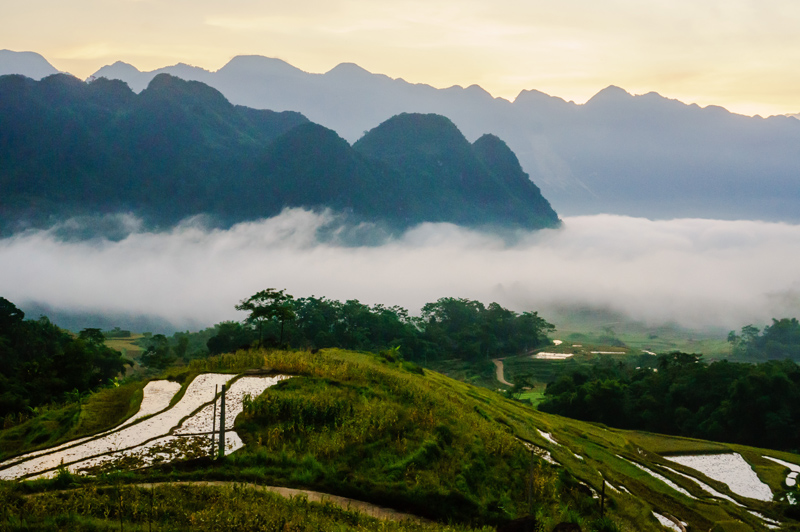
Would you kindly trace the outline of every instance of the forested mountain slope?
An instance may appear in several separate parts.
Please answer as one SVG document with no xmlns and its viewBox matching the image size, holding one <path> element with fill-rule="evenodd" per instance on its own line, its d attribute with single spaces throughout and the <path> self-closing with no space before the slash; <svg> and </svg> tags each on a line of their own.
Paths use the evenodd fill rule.
<svg viewBox="0 0 800 532">
<path fill-rule="evenodd" d="M 423 154 L 408 147 L 404 165 L 354 148 L 331 130 L 310 122 L 299 113 L 256 110 L 230 104 L 221 93 L 199 82 L 185 81 L 166 74 L 156 76 L 140 94 L 133 93 L 123 82 L 100 78 L 88 84 L 62 73 L 36 81 L 20 76 L 0 76 L 0 187 L 4 192 L 0 208 L 0 218 L 5 232 L 75 214 L 132 212 L 155 224 L 172 224 L 191 215 L 206 214 L 222 225 L 272 216 L 286 207 L 330 208 L 366 220 L 401 228 L 427 221 L 533 228 L 558 226 L 558 217 L 520 168 L 510 150 L 502 158 L 480 158 L 451 122 L 442 118 L 421 117 L 401 125 L 405 136 L 426 135 L 428 142 L 446 152 L 450 147 L 447 135 L 459 140 L 458 150 L 433 167 Z M 418 165 L 427 165 L 425 189 L 413 174 Z"/>
<path fill-rule="evenodd" d="M 145 73 L 121 62 L 101 68 L 95 75 L 127 80 L 138 92 L 157 74 L 167 72 L 185 79 L 196 79 L 215 87 L 234 103 L 273 110 L 296 110 L 354 143 L 366 130 L 398 113 L 436 113 L 450 118 L 470 141 L 490 132 L 502 138 L 518 156 L 524 168 L 560 213 L 571 215 L 609 213 L 658 218 L 692 217 L 799 222 L 800 214 L 796 207 L 800 192 L 797 176 L 800 169 L 800 121 L 790 116 L 750 117 L 731 113 L 720 107 L 688 104 L 653 93 L 633 95 L 618 87 L 606 87 L 583 105 L 533 90 L 522 90 L 513 101 L 493 97 L 479 86 L 436 88 L 369 72 L 353 64 L 343 63 L 323 74 L 307 73 L 278 59 L 256 56 L 237 56 L 216 72 L 180 64 Z"/>
</svg>

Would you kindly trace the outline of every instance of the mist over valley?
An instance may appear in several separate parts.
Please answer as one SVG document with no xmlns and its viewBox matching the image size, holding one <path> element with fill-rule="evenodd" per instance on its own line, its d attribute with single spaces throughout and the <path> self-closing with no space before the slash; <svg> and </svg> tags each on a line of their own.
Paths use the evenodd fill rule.
<svg viewBox="0 0 800 532">
<path fill-rule="evenodd" d="M 135 326 L 132 316 L 155 316 L 177 330 L 201 328 L 222 321 L 244 317 L 232 308 L 241 299 L 269 285 L 284 288 L 297 297 L 314 295 L 337 299 L 405 306 L 413 315 L 426 303 L 442 297 L 466 297 L 487 303 L 494 301 L 517 311 L 537 310 L 547 319 L 549 310 L 562 312 L 564 307 L 605 309 L 651 325 L 673 323 L 692 329 L 735 330 L 749 323 L 766 324 L 773 317 L 797 315 L 800 310 L 800 274 L 795 266 L 800 256 L 800 226 L 778 223 L 684 219 L 663 221 L 608 215 L 564 218 L 562 228 L 534 231 L 510 230 L 503 234 L 428 222 L 394 235 L 373 224 L 354 224 L 335 213 L 290 209 L 273 218 L 237 224 L 228 229 L 208 227 L 201 218 L 189 219 L 171 230 L 149 231 L 133 216 L 72 220 L 46 230 L 31 230 L 0 240 L 0 272 L 5 296 L 21 306 L 67 314 L 71 312 L 105 317 L 109 325 Z M 91 318 L 80 325 L 91 326 Z"/>
</svg>

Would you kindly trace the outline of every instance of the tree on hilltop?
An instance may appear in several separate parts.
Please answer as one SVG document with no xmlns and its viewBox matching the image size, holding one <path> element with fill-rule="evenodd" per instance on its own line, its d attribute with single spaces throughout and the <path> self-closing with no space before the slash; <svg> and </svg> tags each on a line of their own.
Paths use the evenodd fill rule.
<svg viewBox="0 0 800 532">
<path fill-rule="evenodd" d="M 293 296 L 285 293 L 285 289 L 278 290 L 270 288 L 258 292 L 235 306 L 236 310 L 251 312 L 246 321 L 257 325 L 259 332 L 259 347 L 263 347 L 263 327 L 266 322 L 276 321 L 280 322 L 280 336 L 278 344 L 283 344 L 285 322 L 296 319 L 293 302 Z"/>
</svg>

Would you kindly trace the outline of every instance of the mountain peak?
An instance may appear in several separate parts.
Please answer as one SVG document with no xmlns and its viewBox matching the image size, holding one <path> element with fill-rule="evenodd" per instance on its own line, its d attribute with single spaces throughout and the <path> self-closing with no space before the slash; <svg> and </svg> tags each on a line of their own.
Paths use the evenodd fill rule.
<svg viewBox="0 0 800 532">
<path fill-rule="evenodd" d="M 610 85 L 600 91 L 584 104 L 589 106 L 601 103 L 618 103 L 626 101 L 634 97 L 631 94 L 618 86 Z"/>
<path fill-rule="evenodd" d="M 257 55 L 238 55 L 233 58 L 217 72 L 240 75 L 291 75 L 304 74 L 303 71 L 278 58 L 273 58 Z"/>
<path fill-rule="evenodd" d="M 117 61 L 111 65 L 104 66 L 94 73 L 91 77 L 98 78 L 104 77 L 110 79 L 124 79 L 141 74 L 140 70 L 131 64 L 121 61 Z"/>
<path fill-rule="evenodd" d="M 368 132 L 356 143 L 355 147 L 369 151 L 376 150 L 381 153 L 385 153 L 408 150 L 425 152 L 429 154 L 457 150 L 462 150 L 470 145 L 461 132 L 449 118 L 436 114 L 410 113 L 401 113 L 390 118 Z"/>
<path fill-rule="evenodd" d="M 47 76 L 59 73 L 59 71 L 48 62 L 44 57 L 37 53 L 33 52 L 18 52 L 5 49 L 0 50 L 0 75 L 15 74 L 20 74 L 33 79 L 39 80 Z"/>
<path fill-rule="evenodd" d="M 533 89 L 531 90 L 522 90 L 514 100 L 513 104 L 532 105 L 543 104 L 568 105 L 568 102 L 561 98 L 556 96 L 552 96 L 538 90 Z"/>
<path fill-rule="evenodd" d="M 370 76 L 373 74 L 355 63 L 347 62 L 339 64 L 330 70 L 324 75 L 329 76 L 351 76 L 349 77 L 358 76 Z"/>
<path fill-rule="evenodd" d="M 142 94 L 145 98 L 165 99 L 171 100 L 185 104 L 191 102 L 201 102 L 211 107 L 217 106 L 232 107 L 226 98 L 217 90 L 201 82 L 184 80 L 178 77 L 162 72 L 154 77 Z"/>
</svg>

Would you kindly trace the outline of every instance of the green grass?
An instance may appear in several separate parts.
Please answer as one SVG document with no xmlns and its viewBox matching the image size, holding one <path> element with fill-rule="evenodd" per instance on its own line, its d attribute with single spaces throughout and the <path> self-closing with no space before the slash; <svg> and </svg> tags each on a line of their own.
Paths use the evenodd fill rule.
<svg viewBox="0 0 800 532">
<path fill-rule="evenodd" d="M 97 433 L 111 428 L 136 413 L 141 402 L 144 382 L 132 382 L 116 387 L 103 389 L 94 394 L 83 404 L 71 403 L 63 405 L 53 405 L 44 409 L 43 413 L 19 425 L 0 432 L 0 461 L 16 455 L 57 445 L 63 442 Z"/>
<path fill-rule="evenodd" d="M 496 380 L 496 369 L 494 364 L 490 361 L 485 360 L 477 363 L 458 359 L 449 359 L 451 360 L 434 361 L 427 363 L 425 367 L 454 379 L 471 384 L 484 387 L 491 389 L 504 388 L 506 387 Z"/>
<path fill-rule="evenodd" d="M 525 402 L 529 402 L 532 407 L 536 408 L 540 402 L 544 399 L 544 385 L 539 385 L 533 389 L 522 392 L 516 399 Z"/>
<path fill-rule="evenodd" d="M 725 358 L 730 355 L 730 347 L 727 341 L 727 330 L 718 329 L 712 330 L 694 330 L 676 325 L 651 326 L 611 312 L 595 311 L 572 311 L 566 310 L 562 312 L 555 312 L 547 318 L 556 325 L 557 331 L 551 337 L 561 339 L 566 343 L 604 344 L 615 343 L 626 346 L 637 354 L 644 350 L 660 353 L 675 351 L 694 353 L 702 353 L 709 359 Z M 730 324 L 730 330 L 738 330 L 743 324 Z"/>
<path fill-rule="evenodd" d="M 721 523 L 741 522 L 747 529 L 760 530 L 759 520 L 741 508 L 711 499 L 694 483 L 661 467 L 690 472 L 664 459 L 661 454 L 734 450 L 743 454 L 775 492 L 780 490 L 785 468 L 759 457 L 765 453 L 800 464 L 800 457 L 745 447 L 611 429 L 607 427 L 542 413 L 493 391 L 453 380 L 438 373 L 377 355 L 331 349 L 313 353 L 305 351 L 251 351 L 194 361 L 187 367 L 169 370 L 186 383 L 198 372 L 219 371 L 235 373 L 257 368 L 294 376 L 256 397 L 236 421 L 236 429 L 247 446 L 221 461 L 197 460 L 126 473 L 118 483 L 188 480 L 224 480 L 305 488 L 363 500 L 443 521 L 478 526 L 501 523 L 533 511 L 548 531 L 563 519 L 579 520 L 587 531 L 599 518 L 599 503 L 589 494 L 589 487 L 599 492 L 604 480 L 632 491 L 633 495 L 607 490 L 606 515 L 620 531 L 662 531 L 650 512 L 669 513 L 691 523 L 694 530 L 709 530 Z M 791 524 L 779 505 L 741 499 L 719 483 L 700 476 L 702 480 L 754 510 Z M 625 460 L 641 463 L 696 495 L 697 501 L 682 495 Z M 561 467 L 551 466 L 528 451 L 522 441 L 548 450 Z M 58 480 L 25 483 L 13 490 L 47 490 L 59 488 Z M 99 489 L 110 480 L 102 478 L 80 484 L 88 489 Z M 546 440 L 537 429 L 551 433 L 558 445 Z M 193 495 L 187 494 L 186 512 L 191 511 Z M 532 493 L 533 507 L 528 506 L 528 493 Z"/>
<path fill-rule="evenodd" d="M 645 448 L 655 453 L 667 455 L 680 454 L 694 454 L 717 453 L 731 452 L 731 447 L 720 443 L 681 437 L 639 432 L 629 432 L 627 436 L 629 441 L 634 445 Z"/>
<path fill-rule="evenodd" d="M 145 531 L 150 530 L 235 531 L 293 531 L 297 532 L 378 530 L 388 532 L 464 532 L 490 529 L 429 523 L 382 521 L 354 511 L 345 510 L 328 503 L 311 503 L 304 497 L 284 498 L 276 494 L 240 486 L 168 486 L 150 488 L 127 486 L 89 486 L 61 492 L 23 496 L 8 487 L 0 488 L 0 529 L 9 531 L 114 530 Z"/>
<path fill-rule="evenodd" d="M 105 345 L 122 353 L 123 357 L 134 359 L 138 358 L 144 350 L 137 342 L 145 337 L 140 334 L 134 334 L 129 337 L 113 338 L 106 338 L 104 342 Z"/>
</svg>

